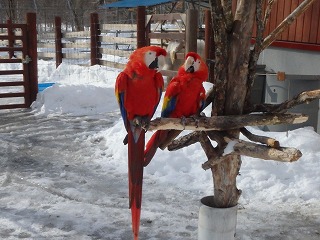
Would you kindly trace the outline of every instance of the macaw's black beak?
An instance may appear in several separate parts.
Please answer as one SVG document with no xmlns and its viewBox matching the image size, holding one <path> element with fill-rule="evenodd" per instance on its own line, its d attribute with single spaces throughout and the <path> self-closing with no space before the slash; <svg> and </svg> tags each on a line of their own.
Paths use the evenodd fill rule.
<svg viewBox="0 0 320 240">
<path fill-rule="evenodd" d="M 148 66 L 150 69 L 158 69 L 159 68 L 158 63 L 158 57 L 156 57 L 154 61 Z"/>
<path fill-rule="evenodd" d="M 194 66 L 192 64 L 186 71 L 186 72 L 193 73 L 194 71 Z"/>
</svg>

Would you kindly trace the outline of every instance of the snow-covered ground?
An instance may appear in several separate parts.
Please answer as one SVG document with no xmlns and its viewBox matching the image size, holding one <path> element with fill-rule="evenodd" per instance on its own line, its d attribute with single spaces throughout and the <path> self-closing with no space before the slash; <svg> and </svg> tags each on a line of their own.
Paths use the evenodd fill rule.
<svg viewBox="0 0 320 240">
<path fill-rule="evenodd" d="M 114 95 L 114 83 L 119 70 L 100 66 L 87 67 L 63 64 L 56 70 L 53 63 L 39 60 L 39 82 L 55 82 L 56 84 L 39 94 L 31 110 L 0 110 L 0 239 L 97 239 L 124 240 L 131 239 L 131 214 L 128 208 L 127 169 L 126 147 L 122 143 L 125 132 Z M 299 148 L 304 155 L 299 161 L 292 163 L 281 163 L 244 157 L 238 181 L 238 187 L 243 191 L 239 204 L 236 240 L 280 240 L 315 240 L 320 238 L 320 136 L 309 127 L 287 132 L 263 132 L 257 128 L 248 128 L 254 133 L 271 136 L 279 140 L 282 146 L 287 146 Z M 140 236 L 142 239 L 197 240 L 197 223 L 200 199 L 213 193 L 211 173 L 202 169 L 201 165 L 206 159 L 202 149 L 198 143 L 189 147 L 174 152 L 158 151 L 154 159 L 145 170 Z"/>
</svg>

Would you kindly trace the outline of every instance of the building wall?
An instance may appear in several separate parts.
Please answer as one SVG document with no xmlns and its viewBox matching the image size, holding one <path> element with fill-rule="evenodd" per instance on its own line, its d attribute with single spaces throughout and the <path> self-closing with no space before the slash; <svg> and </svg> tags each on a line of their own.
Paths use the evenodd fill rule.
<svg viewBox="0 0 320 240">
<path fill-rule="evenodd" d="M 320 75 L 320 52 L 308 51 L 299 50 L 283 48 L 270 47 L 263 51 L 260 56 L 258 64 L 266 65 L 266 70 L 273 72 L 285 72 L 286 74 L 301 75 Z"/>
<path fill-rule="evenodd" d="M 264 89 L 265 103 L 278 104 L 290 99 L 302 92 L 311 90 L 320 89 L 320 52 L 316 52 L 281 48 L 270 47 L 264 51 L 260 56 L 259 63 L 266 66 L 267 73 L 265 79 L 265 87 Z M 308 104 L 299 105 L 289 111 L 291 112 L 307 114 L 310 118 L 306 123 L 295 125 L 284 125 L 270 126 L 266 127 L 266 130 L 277 131 L 285 131 L 307 126 L 312 126 L 320 134 L 320 111 L 319 100 L 315 100 Z M 280 71 L 286 73 L 286 79 L 282 81 L 277 80 L 277 76 L 274 74 Z"/>
</svg>

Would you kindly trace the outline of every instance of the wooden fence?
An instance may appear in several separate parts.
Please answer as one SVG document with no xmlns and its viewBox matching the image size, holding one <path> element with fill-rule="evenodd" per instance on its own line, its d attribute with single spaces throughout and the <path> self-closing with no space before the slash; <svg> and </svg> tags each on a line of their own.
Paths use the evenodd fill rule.
<svg viewBox="0 0 320 240">
<path fill-rule="evenodd" d="M 198 31 L 196 24 L 186 24 L 186 21 L 192 21 L 192 18 L 198 18 L 194 10 L 190 10 L 187 14 L 159 14 L 146 16 L 141 12 L 142 24 L 143 29 L 141 30 L 138 24 L 99 24 L 98 13 L 92 13 L 91 16 L 90 30 L 77 32 L 61 32 L 61 17 L 55 17 L 55 32 L 42 34 L 38 35 L 38 57 L 44 59 L 55 59 L 57 68 L 64 60 L 75 60 L 84 64 L 93 65 L 98 64 L 122 69 L 125 65 L 115 61 L 108 60 L 108 55 L 128 58 L 131 53 L 135 50 L 142 38 L 142 45 L 158 45 L 164 47 L 167 42 L 171 40 L 186 41 L 186 50 L 191 50 L 196 51 L 197 34 L 193 34 Z M 162 23 L 168 20 L 177 24 L 177 27 L 172 29 L 162 29 Z M 175 72 L 166 71 L 165 75 L 172 76 Z M 184 54 L 180 54 L 177 58 L 184 58 Z"/>
<path fill-rule="evenodd" d="M 36 18 L 36 14 L 30 12 L 27 16 L 27 22 L 24 24 L 14 24 L 9 20 L 6 24 L 0 24 L 0 28 L 6 29 L 5 33 L 0 35 L 0 40 L 5 41 L 8 45 L 0 47 L 0 52 L 8 52 L 7 56 L 2 55 L 0 59 L 0 64 L 10 64 L 15 63 L 18 65 L 18 69 L 12 70 L 0 70 L 0 76 L 5 76 L 7 77 L 0 81 L 0 91 L 1 89 L 0 98 L 3 99 L 12 99 L 0 105 L 0 109 L 24 108 L 28 108 L 35 99 L 38 91 L 37 66 L 37 55 Z M 17 99 L 16 103 L 12 103 L 13 98 Z M 23 97 L 23 102 L 19 101 Z"/>
</svg>

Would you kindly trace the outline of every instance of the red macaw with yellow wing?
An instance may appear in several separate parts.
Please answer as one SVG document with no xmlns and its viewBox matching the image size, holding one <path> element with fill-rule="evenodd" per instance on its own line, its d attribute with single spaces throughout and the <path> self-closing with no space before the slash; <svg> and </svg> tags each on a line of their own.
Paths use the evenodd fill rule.
<svg viewBox="0 0 320 240">
<path fill-rule="evenodd" d="M 179 68 L 178 73 L 169 83 L 165 94 L 162 108 L 161 117 L 168 118 L 177 118 L 190 117 L 199 114 L 203 109 L 205 98 L 205 90 L 202 83 L 208 79 L 208 67 L 198 54 L 190 51 L 186 56 L 185 63 Z M 145 166 L 149 164 L 153 157 L 159 147 L 164 149 L 169 142 L 179 135 L 182 132 L 178 130 L 157 130 L 152 136 L 146 145 L 145 156 Z"/>
<path fill-rule="evenodd" d="M 140 220 L 142 193 L 143 170 L 144 164 L 145 132 L 143 128 L 147 127 L 159 103 L 164 85 L 163 78 L 160 72 L 159 65 L 163 64 L 166 53 L 165 49 L 155 46 L 148 46 L 136 50 L 132 53 L 124 70 L 117 76 L 115 87 L 115 94 L 117 98 L 124 123 L 126 129 L 128 134 L 124 142 L 128 144 L 128 158 L 129 198 L 129 205 L 132 215 L 132 227 L 135 240 L 138 240 Z"/>
</svg>

